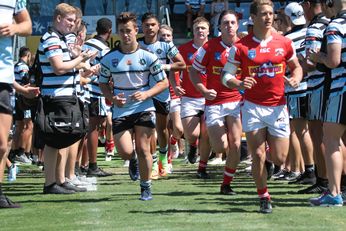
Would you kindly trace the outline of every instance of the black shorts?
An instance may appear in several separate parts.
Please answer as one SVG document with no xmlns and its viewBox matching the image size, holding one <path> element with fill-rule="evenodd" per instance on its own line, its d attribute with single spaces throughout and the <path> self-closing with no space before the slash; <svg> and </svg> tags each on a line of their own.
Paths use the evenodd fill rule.
<svg viewBox="0 0 346 231">
<path fill-rule="evenodd" d="M 156 117 L 155 119 L 155 114 L 152 110 L 148 112 L 142 112 L 114 119 L 113 120 L 113 124 L 112 126 L 113 134 L 116 134 L 124 131 L 132 129 L 136 126 L 141 126 L 151 128 L 155 128 L 155 123 Z"/>
<path fill-rule="evenodd" d="M 153 98 L 153 102 L 156 110 L 156 113 L 164 115 L 168 115 L 170 110 L 170 103 L 166 102 L 162 102 L 158 100 Z"/>
<path fill-rule="evenodd" d="M 88 105 L 89 115 L 91 117 L 103 116 L 103 117 L 107 116 L 106 107 L 102 102 L 101 98 L 90 98 L 90 104 Z"/>
<path fill-rule="evenodd" d="M 17 103 L 17 100 L 15 106 L 15 111 L 13 116 L 15 121 L 21 121 L 25 119 L 33 119 L 33 116 L 34 118 L 36 108 L 32 108 L 27 110 L 22 110 Z"/>
<path fill-rule="evenodd" d="M 0 83 L 0 113 L 2 113 L 12 115 L 13 111 L 13 106 L 11 102 L 12 101 L 11 97 L 13 97 L 13 92 L 12 85 L 10 84 L 4 83 Z"/>
</svg>

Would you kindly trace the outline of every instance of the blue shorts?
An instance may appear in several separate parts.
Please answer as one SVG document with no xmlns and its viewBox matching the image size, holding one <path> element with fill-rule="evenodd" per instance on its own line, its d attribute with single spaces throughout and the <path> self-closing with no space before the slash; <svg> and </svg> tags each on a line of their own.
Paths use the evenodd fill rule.
<svg viewBox="0 0 346 231">
<path fill-rule="evenodd" d="M 322 87 L 317 89 L 312 91 L 312 92 L 307 94 L 307 119 L 310 120 L 318 120 L 322 121 L 323 119 L 323 114 L 324 94 L 324 88 Z"/>
<path fill-rule="evenodd" d="M 306 98 L 305 96 L 301 97 L 288 96 L 287 98 L 287 102 L 289 114 L 289 118 L 292 119 L 302 118 L 306 118 L 306 110 L 307 112 L 306 105 Z"/>
<path fill-rule="evenodd" d="M 326 106 L 326 108 L 324 118 L 324 122 L 329 122 L 341 124 L 346 125 L 346 102 L 345 104 L 346 98 L 346 92 L 341 93 L 343 94 L 331 96 L 327 99 Z"/>
</svg>

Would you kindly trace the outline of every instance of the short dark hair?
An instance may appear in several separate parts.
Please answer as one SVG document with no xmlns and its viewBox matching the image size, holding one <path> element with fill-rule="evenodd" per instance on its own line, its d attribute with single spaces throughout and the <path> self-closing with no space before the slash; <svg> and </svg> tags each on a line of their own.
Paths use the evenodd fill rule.
<svg viewBox="0 0 346 231">
<path fill-rule="evenodd" d="M 19 52 L 19 56 L 20 58 L 24 57 L 28 55 L 29 52 L 30 54 L 30 49 L 28 47 L 24 47 L 24 46 L 20 48 Z"/>
<path fill-rule="evenodd" d="M 146 12 L 148 13 L 143 14 L 142 18 L 141 16 L 141 21 L 142 23 L 147 20 L 149 19 L 153 19 L 152 18 L 156 20 L 158 23 L 159 21 L 156 15 L 150 12 Z"/>
<path fill-rule="evenodd" d="M 129 12 L 123 12 L 117 17 L 116 21 L 117 25 L 121 24 L 125 24 L 131 21 L 136 27 L 137 25 L 137 17 L 135 13 Z"/>
<path fill-rule="evenodd" d="M 222 19 L 225 15 L 229 14 L 233 14 L 236 18 L 237 22 L 239 22 L 238 14 L 234 11 L 232 10 L 223 10 L 220 15 L 218 21 L 218 26 L 222 25 L 221 24 Z"/>
<path fill-rule="evenodd" d="M 110 19 L 106 18 L 102 18 L 97 21 L 96 33 L 100 35 L 108 33 L 111 28 L 112 30 L 112 21 Z"/>
</svg>

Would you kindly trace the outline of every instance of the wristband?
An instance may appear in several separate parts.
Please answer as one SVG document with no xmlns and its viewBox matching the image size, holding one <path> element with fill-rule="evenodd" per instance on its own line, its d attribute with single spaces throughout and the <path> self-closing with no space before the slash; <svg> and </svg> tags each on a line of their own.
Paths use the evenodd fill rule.
<svg viewBox="0 0 346 231">
<path fill-rule="evenodd" d="M 162 67 L 162 69 L 168 72 L 171 70 L 171 64 L 163 64 Z"/>
<path fill-rule="evenodd" d="M 221 80 L 223 85 L 227 87 L 228 87 L 227 82 L 231 79 L 235 78 L 236 77 L 227 72 L 225 72 L 222 77 Z"/>
</svg>

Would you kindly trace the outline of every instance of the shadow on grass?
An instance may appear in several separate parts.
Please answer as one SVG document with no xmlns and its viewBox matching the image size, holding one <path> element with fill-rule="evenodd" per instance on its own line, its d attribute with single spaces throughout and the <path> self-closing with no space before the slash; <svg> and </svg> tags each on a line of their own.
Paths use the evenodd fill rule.
<svg viewBox="0 0 346 231">
<path fill-rule="evenodd" d="M 54 199 L 48 199 L 44 200 L 40 199 L 46 196 L 41 193 L 42 197 L 35 200 L 29 199 L 31 200 L 17 200 L 16 202 L 24 204 L 27 203 L 62 203 L 66 202 L 75 203 L 99 203 L 108 201 L 112 201 L 112 199 L 108 197 L 100 198 L 90 198 L 80 199 L 72 198 L 66 199 L 68 198 Z M 56 195 L 56 197 L 62 196 L 60 195 Z M 49 197 L 52 197 L 50 194 Z"/>
<path fill-rule="evenodd" d="M 257 214 L 257 211 L 251 211 L 239 208 L 231 208 L 228 210 L 197 210 L 199 209 L 194 210 L 194 209 L 189 210 L 181 209 L 183 210 L 175 209 L 162 210 L 152 211 L 129 211 L 129 213 L 131 213 L 138 214 L 136 213 L 145 214 L 152 214 L 169 215 L 182 213 L 185 214 L 218 214 L 231 213 L 243 213 L 256 212 Z"/>
</svg>

